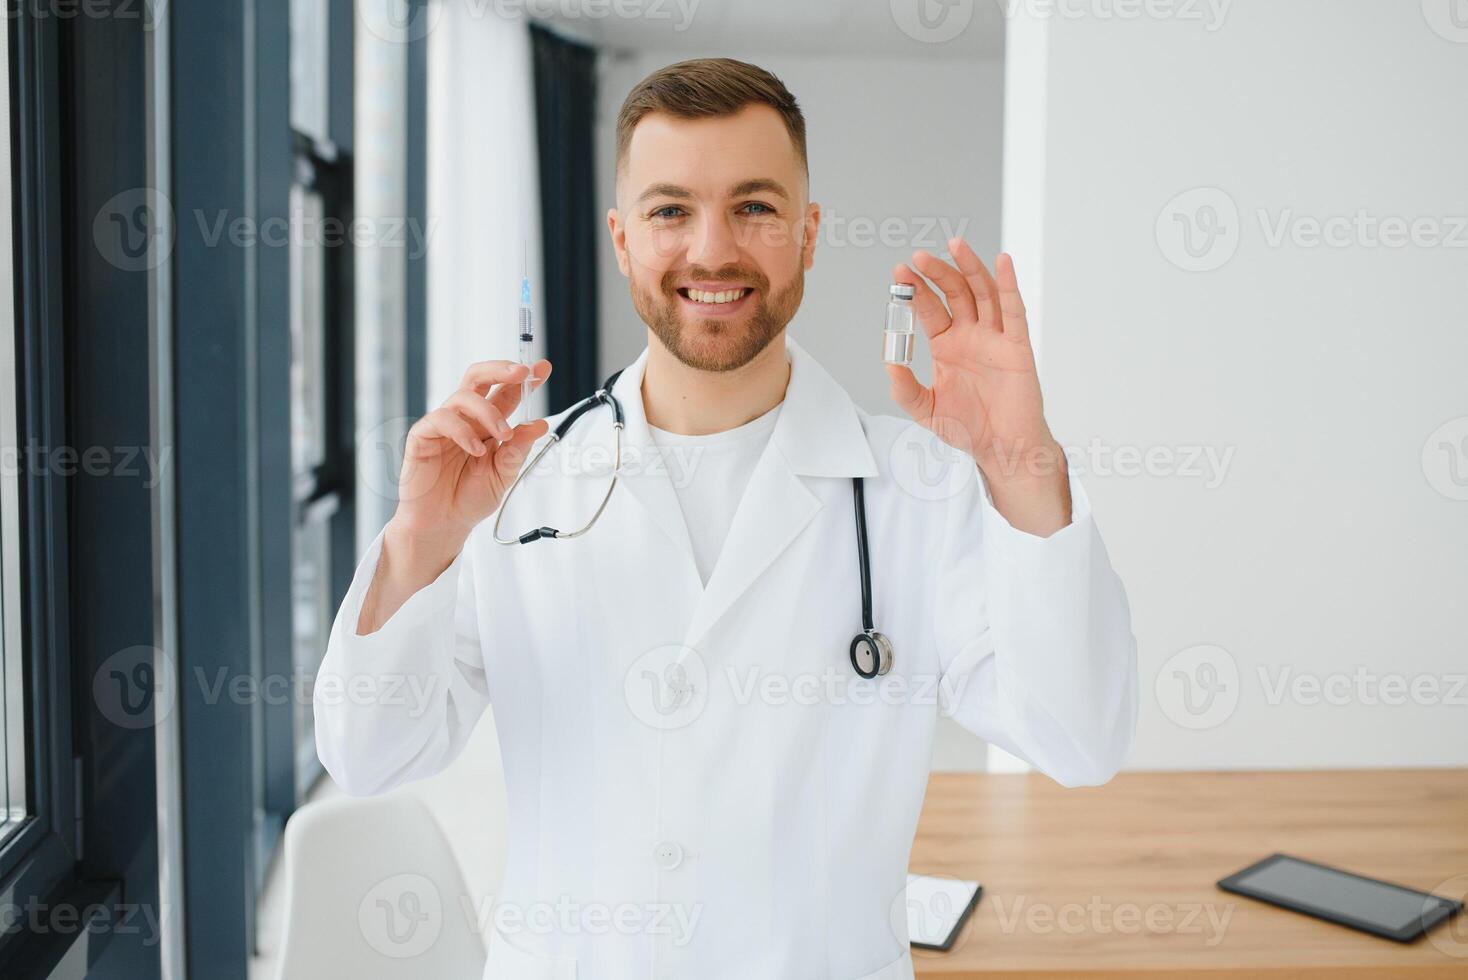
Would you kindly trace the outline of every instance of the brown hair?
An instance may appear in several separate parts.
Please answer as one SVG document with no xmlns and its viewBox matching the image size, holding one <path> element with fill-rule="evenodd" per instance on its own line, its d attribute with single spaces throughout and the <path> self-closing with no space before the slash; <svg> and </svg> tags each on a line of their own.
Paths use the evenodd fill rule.
<svg viewBox="0 0 1468 980">
<path fill-rule="evenodd" d="M 643 117 L 655 111 L 687 119 L 731 115 L 751 104 L 769 105 L 780 114 L 800 160 L 808 173 L 804 117 L 794 97 L 776 76 L 754 65 L 728 58 L 706 58 L 685 61 L 666 66 L 652 73 L 635 86 L 625 99 L 618 115 L 616 133 L 616 170 L 620 172 L 624 164 L 633 130 Z"/>
</svg>

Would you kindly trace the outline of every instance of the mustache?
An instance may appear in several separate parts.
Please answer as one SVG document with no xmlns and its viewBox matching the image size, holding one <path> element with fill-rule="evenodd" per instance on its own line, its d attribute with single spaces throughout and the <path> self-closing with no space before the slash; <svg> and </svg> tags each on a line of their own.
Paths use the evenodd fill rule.
<svg viewBox="0 0 1468 980">
<path fill-rule="evenodd" d="M 757 269 L 742 267 L 727 267 L 716 272 L 697 267 L 686 270 L 670 271 L 662 277 L 661 287 L 666 296 L 675 294 L 678 280 L 688 278 L 704 281 L 717 282 L 735 282 L 750 286 L 764 294 L 768 294 L 768 278 Z"/>
</svg>

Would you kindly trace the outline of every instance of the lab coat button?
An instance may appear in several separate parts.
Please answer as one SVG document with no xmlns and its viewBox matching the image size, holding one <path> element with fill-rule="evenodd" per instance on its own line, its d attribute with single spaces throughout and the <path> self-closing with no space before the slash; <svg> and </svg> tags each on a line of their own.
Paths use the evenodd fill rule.
<svg viewBox="0 0 1468 980">
<path fill-rule="evenodd" d="M 670 841 L 663 841 L 655 845 L 654 852 L 654 859 L 658 866 L 665 870 L 673 870 L 681 864 L 683 857 L 683 850 L 680 844 Z"/>
</svg>

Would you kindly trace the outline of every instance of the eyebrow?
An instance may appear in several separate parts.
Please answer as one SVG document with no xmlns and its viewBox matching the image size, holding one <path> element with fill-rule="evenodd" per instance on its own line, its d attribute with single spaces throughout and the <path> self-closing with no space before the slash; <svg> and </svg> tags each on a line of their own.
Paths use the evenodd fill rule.
<svg viewBox="0 0 1468 980">
<path fill-rule="evenodd" d="M 692 192 L 678 185 L 667 183 L 659 183 L 648 186 L 637 199 L 636 203 L 641 203 L 653 197 L 669 197 L 679 199 L 688 199 L 693 197 Z"/>
<path fill-rule="evenodd" d="M 781 183 L 769 178 L 755 178 L 743 181 L 731 188 L 729 196 L 736 197 L 761 192 L 773 193 L 788 201 L 789 194 Z M 672 183 L 659 183 L 648 186 L 635 201 L 639 204 L 653 197 L 665 197 L 683 200 L 691 199 L 694 195 L 689 189 Z"/>
<path fill-rule="evenodd" d="M 789 194 L 780 182 L 767 178 L 759 178 L 744 181 L 731 188 L 730 197 L 736 197 L 763 192 L 773 193 L 789 201 Z"/>
</svg>

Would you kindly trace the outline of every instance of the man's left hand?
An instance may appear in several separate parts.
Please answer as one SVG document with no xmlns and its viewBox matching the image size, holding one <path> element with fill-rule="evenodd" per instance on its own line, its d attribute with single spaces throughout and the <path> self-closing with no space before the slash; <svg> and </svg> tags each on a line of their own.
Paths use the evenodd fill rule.
<svg viewBox="0 0 1468 980">
<path fill-rule="evenodd" d="M 923 386 L 906 366 L 887 365 L 893 400 L 909 415 L 948 444 L 970 455 L 981 469 L 1000 513 L 1015 528 L 1044 537 L 1071 522 L 1071 501 L 1064 453 L 1047 426 L 1024 305 L 1011 256 L 999 254 L 993 275 L 965 240 L 955 238 L 948 243 L 956 266 L 923 251 L 915 252 L 911 265 L 897 264 L 892 281 L 915 286 L 915 310 L 929 344 L 933 368 L 933 386 Z M 924 277 L 936 284 L 947 303 L 928 284 Z"/>
</svg>

